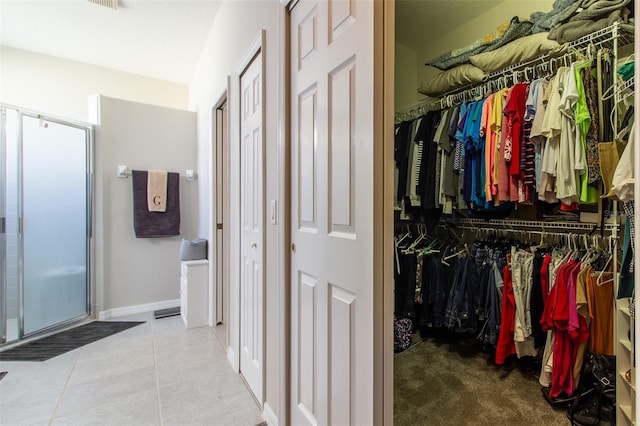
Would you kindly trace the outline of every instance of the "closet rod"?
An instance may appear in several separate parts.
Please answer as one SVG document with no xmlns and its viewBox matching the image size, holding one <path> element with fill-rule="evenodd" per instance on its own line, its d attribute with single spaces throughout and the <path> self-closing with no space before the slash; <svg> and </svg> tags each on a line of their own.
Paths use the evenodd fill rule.
<svg viewBox="0 0 640 426">
<path fill-rule="evenodd" d="M 554 240 L 561 239 L 572 241 L 577 245 L 582 243 L 585 247 L 589 244 L 589 240 L 594 246 L 603 247 L 615 247 L 617 238 L 612 235 L 601 236 L 599 235 L 588 235 L 584 233 L 551 232 L 538 230 L 512 229 L 507 229 L 487 227 L 475 227 L 463 225 L 458 228 L 475 233 L 476 239 L 481 238 L 484 233 L 487 236 L 493 233 L 497 235 L 501 233 L 507 233 L 517 238 L 521 238 L 525 235 L 529 242 L 532 235 L 540 236 L 540 244 L 549 238 Z M 614 251 L 614 258 L 617 252 Z"/>
<path fill-rule="evenodd" d="M 434 104 L 432 99 L 428 98 L 420 101 L 414 105 L 402 109 L 395 112 L 395 123 L 407 120 L 411 120 L 423 115 L 432 110 L 441 109 L 443 107 L 438 107 L 438 103 Z"/>
<path fill-rule="evenodd" d="M 543 233 L 550 229 L 581 230 L 584 231 L 590 231 L 599 230 L 599 226 L 595 224 L 578 222 L 579 223 L 563 222 L 531 221 L 525 220 L 495 219 L 488 220 L 468 218 L 461 218 L 458 222 L 462 225 L 471 226 L 479 228 L 483 228 L 492 227 L 498 230 L 503 230 L 513 228 L 540 228 Z M 606 223 L 603 230 L 611 232 L 619 229 L 619 224 Z"/>
</svg>

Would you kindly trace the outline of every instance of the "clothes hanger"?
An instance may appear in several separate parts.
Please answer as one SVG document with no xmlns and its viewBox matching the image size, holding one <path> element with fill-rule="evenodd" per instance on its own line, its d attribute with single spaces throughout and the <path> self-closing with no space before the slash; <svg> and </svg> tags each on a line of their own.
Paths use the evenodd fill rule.
<svg viewBox="0 0 640 426">
<path fill-rule="evenodd" d="M 612 243 L 611 239 L 612 238 L 608 237 L 609 246 L 608 257 L 606 262 L 604 266 L 600 272 L 599 273 L 597 279 L 597 284 L 599 285 L 603 285 L 612 281 L 613 281 L 613 278 L 609 279 L 611 280 L 602 281 L 602 276 L 607 270 L 610 263 L 613 258 L 613 249 L 615 249 L 615 242 Z"/>
</svg>

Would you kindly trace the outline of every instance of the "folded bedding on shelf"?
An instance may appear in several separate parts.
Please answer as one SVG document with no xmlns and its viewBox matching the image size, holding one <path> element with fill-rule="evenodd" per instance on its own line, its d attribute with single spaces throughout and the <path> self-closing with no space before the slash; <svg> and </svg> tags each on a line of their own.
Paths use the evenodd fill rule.
<svg viewBox="0 0 640 426">
<path fill-rule="evenodd" d="M 439 73 L 436 77 L 423 81 L 417 91 L 425 95 L 435 97 L 454 89 L 460 87 L 481 82 L 488 76 L 479 68 L 470 64 L 464 64 L 452 69 Z"/>
<path fill-rule="evenodd" d="M 574 8 L 575 4 L 579 3 L 583 0 L 556 0 L 553 4 L 552 10 L 548 12 L 537 11 L 532 13 L 529 20 L 533 23 L 532 33 L 547 32 L 557 24 L 558 20 L 562 18 L 566 11 Z"/>
<path fill-rule="evenodd" d="M 626 6 L 610 11 L 605 15 L 601 15 L 597 18 L 593 18 L 594 12 L 588 13 L 588 9 L 575 15 L 567 21 L 551 29 L 548 37 L 562 44 L 576 40 L 581 37 L 586 35 L 603 29 L 611 25 L 617 21 L 625 23 L 629 21 L 631 14 L 630 10 Z"/>
<path fill-rule="evenodd" d="M 484 37 L 475 41 L 469 45 L 462 48 L 453 50 L 443 54 L 427 62 L 425 64 L 443 70 L 447 70 L 452 68 L 469 62 L 469 58 L 473 55 L 483 52 L 494 50 L 518 38 L 531 34 L 532 23 L 526 20 L 521 21 L 519 17 L 515 16 L 509 22 L 501 25 L 494 31 L 488 34 Z"/>
<path fill-rule="evenodd" d="M 513 41 L 495 50 L 488 52 L 484 52 L 470 57 L 471 64 L 481 69 L 483 72 L 488 73 L 502 69 L 515 64 L 532 60 L 541 55 L 553 52 L 562 53 L 562 49 L 559 43 L 554 40 L 549 40 L 547 37 L 548 33 L 544 32 L 526 36 Z"/>
<path fill-rule="evenodd" d="M 583 21 L 591 20 L 596 21 L 608 16 L 613 12 L 621 9 L 631 3 L 631 0 L 582 0 L 571 3 L 573 4 L 560 13 L 554 27 L 570 21 L 578 20 Z"/>
</svg>

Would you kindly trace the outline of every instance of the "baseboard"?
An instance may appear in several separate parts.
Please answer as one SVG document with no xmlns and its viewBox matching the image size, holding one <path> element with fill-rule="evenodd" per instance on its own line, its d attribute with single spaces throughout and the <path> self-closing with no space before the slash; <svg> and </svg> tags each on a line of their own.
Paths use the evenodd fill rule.
<svg viewBox="0 0 640 426">
<path fill-rule="evenodd" d="M 180 299 L 172 299 L 174 300 L 169 300 L 145 304 L 135 305 L 120 308 L 116 308 L 99 312 L 98 319 L 101 320 L 106 320 L 114 318 L 142 313 L 151 312 L 157 310 L 180 306 Z"/>
<path fill-rule="evenodd" d="M 239 369 L 238 362 L 235 352 L 231 346 L 227 350 L 227 358 L 230 363 L 233 370 L 237 373 L 239 373 Z"/>
<path fill-rule="evenodd" d="M 277 426 L 278 424 L 278 419 L 276 415 L 273 411 L 270 406 L 266 401 L 263 406 L 262 418 L 267 422 L 268 426 Z"/>
</svg>

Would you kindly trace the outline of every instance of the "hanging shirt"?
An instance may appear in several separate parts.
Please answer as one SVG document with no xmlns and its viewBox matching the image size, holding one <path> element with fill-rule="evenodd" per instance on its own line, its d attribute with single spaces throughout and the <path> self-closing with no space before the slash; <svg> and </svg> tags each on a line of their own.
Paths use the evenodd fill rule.
<svg viewBox="0 0 640 426">
<path fill-rule="evenodd" d="M 498 196 L 498 202 L 510 201 L 510 186 L 509 165 L 505 159 L 506 157 L 505 153 L 507 148 L 506 142 L 507 134 L 506 122 L 503 115 L 504 109 L 509 102 L 511 90 L 509 89 L 504 92 L 504 101 L 503 105 L 506 105 L 500 110 L 501 118 L 501 127 L 499 147 L 499 153 L 496 158 L 497 168 Z"/>
<path fill-rule="evenodd" d="M 484 160 L 484 190 L 485 198 L 487 202 L 492 200 L 492 182 L 493 172 L 492 167 L 493 163 L 495 138 L 494 137 L 495 133 L 491 130 L 491 120 L 493 113 L 494 98 L 496 94 L 490 94 L 485 101 L 482 112 L 482 116 L 480 134 L 485 139 Z"/>
<path fill-rule="evenodd" d="M 512 88 L 510 100 L 504 111 L 507 122 L 507 146 L 505 150 L 505 159 L 510 162 L 509 174 L 513 176 L 521 177 L 520 161 L 522 142 L 523 124 L 526 107 L 527 92 L 528 86 L 526 83 L 518 83 Z M 511 149 L 507 150 L 509 145 L 511 145 Z"/>
<path fill-rule="evenodd" d="M 503 89 L 494 94 L 491 119 L 490 118 L 491 143 L 490 147 L 491 151 L 490 168 L 493 172 L 491 178 L 491 193 L 495 201 L 498 201 L 499 171 L 499 157 L 501 137 L 502 133 L 501 129 L 503 116 L 502 112 L 507 93 L 507 89 Z"/>
<path fill-rule="evenodd" d="M 520 166 L 523 173 L 523 182 L 527 187 L 531 191 L 535 190 L 536 177 L 535 176 L 535 146 L 531 138 L 533 123 L 536 114 L 538 90 L 540 85 L 540 79 L 534 81 L 530 84 L 525 109 L 525 113 L 523 127 L 523 149 Z M 530 196 L 526 199 L 531 200 Z"/>
<path fill-rule="evenodd" d="M 453 197 L 456 195 L 456 190 L 454 170 L 454 165 L 455 155 L 449 134 L 451 120 L 454 110 L 452 107 L 444 111 L 441 121 L 434 137 L 438 146 L 442 150 L 443 156 L 443 162 L 441 170 L 441 187 L 440 191 L 441 203 L 446 203 L 444 196 Z"/>
<path fill-rule="evenodd" d="M 601 277 L 599 272 L 595 271 L 587 276 L 587 295 L 589 315 L 591 319 L 590 328 L 591 339 L 589 341 L 588 350 L 595 353 L 609 355 L 613 355 L 614 340 L 613 331 L 614 300 L 613 277 L 612 272 L 604 272 Z"/>
<path fill-rule="evenodd" d="M 575 76 L 572 64 L 572 68 L 563 74 L 561 100 L 560 98 L 559 110 L 561 114 L 561 131 L 558 149 L 558 154 L 556 176 L 556 197 L 566 204 L 571 204 L 579 201 L 579 193 L 578 178 L 580 173 L 584 171 L 584 164 L 580 155 L 581 151 L 580 144 L 580 130 L 576 124 L 575 117 L 575 106 L 578 99 L 578 95 Z"/>
<path fill-rule="evenodd" d="M 480 129 L 484 99 L 470 104 L 465 128 L 466 148 L 465 154 L 466 158 L 465 164 L 469 165 L 470 169 L 464 168 L 471 173 L 467 173 L 467 178 L 464 185 L 469 184 L 468 192 L 469 196 L 468 200 L 480 206 L 484 206 L 484 199 L 482 195 L 483 190 L 480 189 L 484 187 L 481 177 L 481 160 L 484 146 L 484 142 L 480 137 Z"/>
<path fill-rule="evenodd" d="M 548 101 L 542 126 L 541 134 L 546 137 L 546 143 L 541 164 L 541 175 L 539 193 L 539 198 L 543 201 L 553 202 L 558 200 L 555 197 L 555 179 L 557 172 L 558 153 L 559 147 L 560 135 L 562 127 L 562 118 L 559 110 L 561 95 L 563 90 L 564 76 L 568 71 L 568 67 L 561 67 L 551 82 L 548 87 L 549 93 Z"/>
<path fill-rule="evenodd" d="M 586 137 L 586 157 L 588 169 L 588 183 L 594 183 L 600 180 L 601 173 L 599 159 L 598 142 L 599 144 L 599 120 L 598 109 L 597 86 L 596 80 L 592 73 L 591 63 L 582 70 L 582 79 L 585 92 L 586 100 L 591 120 L 589 128 Z"/>
<path fill-rule="evenodd" d="M 398 205 L 404 198 L 406 190 L 406 185 L 408 170 L 408 144 L 412 125 L 412 121 L 404 121 L 399 124 L 394 141 L 395 149 L 394 155 L 398 172 L 398 183 L 397 187 L 396 198 Z"/>
<path fill-rule="evenodd" d="M 418 174 L 418 152 L 421 145 L 414 142 L 417 130 L 421 122 L 422 118 L 417 118 L 412 124 L 411 136 L 409 144 L 409 149 L 408 162 L 409 160 L 408 175 L 406 185 L 406 195 L 409 199 L 410 206 L 420 206 L 420 199 L 417 194 L 415 185 Z"/>
<path fill-rule="evenodd" d="M 598 188 L 595 186 L 589 186 L 590 179 L 589 175 L 587 155 L 587 138 L 591 125 L 591 117 L 587 102 L 585 88 L 583 82 L 583 74 L 585 69 L 589 66 L 590 62 L 586 61 L 580 63 L 576 63 L 573 67 L 575 75 L 576 86 L 578 94 L 578 99 L 575 108 L 575 115 L 576 125 L 580 132 L 580 138 L 581 160 L 583 163 L 583 171 L 580 175 L 580 202 L 593 204 L 598 202 Z"/>
<path fill-rule="evenodd" d="M 515 300 L 513 290 L 513 283 L 511 277 L 511 267 L 508 265 L 503 268 L 503 280 L 504 280 L 501 317 L 501 322 L 495 357 L 495 363 L 499 365 L 503 364 L 509 356 L 516 353 L 514 338 L 515 304 Z"/>
<path fill-rule="evenodd" d="M 422 169 L 424 173 L 420 180 L 417 192 L 422 199 L 422 207 L 425 209 L 432 209 L 436 207 L 435 203 L 436 199 L 436 168 L 437 146 L 433 139 L 440 116 L 440 111 L 429 111 L 423 118 L 424 125 L 420 127 L 423 131 L 420 136 L 423 141 L 424 145 L 422 157 Z"/>
<path fill-rule="evenodd" d="M 465 169 L 463 194 L 465 202 L 472 202 L 472 195 L 473 181 L 475 176 L 473 167 L 474 157 L 473 131 L 474 121 L 474 116 L 479 102 L 468 102 L 466 114 L 464 120 L 464 124 L 462 128 L 462 138 L 464 145 L 465 151 L 464 171 Z"/>
<path fill-rule="evenodd" d="M 631 126 L 631 128 L 627 144 L 621 156 L 618 164 L 615 170 L 612 180 L 612 190 L 618 197 L 622 201 L 626 201 L 633 200 L 634 196 L 634 163 L 635 129 L 635 121 Z"/>
</svg>

